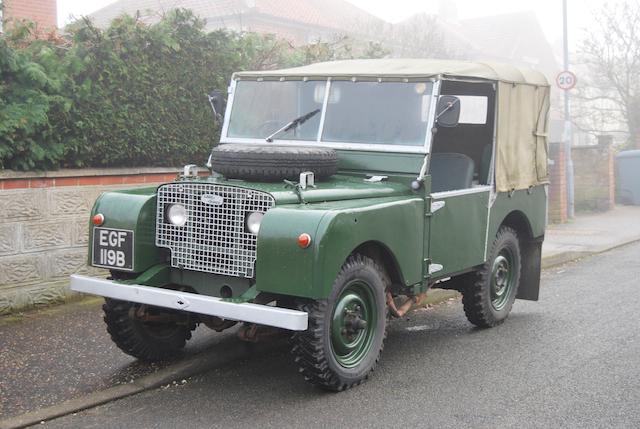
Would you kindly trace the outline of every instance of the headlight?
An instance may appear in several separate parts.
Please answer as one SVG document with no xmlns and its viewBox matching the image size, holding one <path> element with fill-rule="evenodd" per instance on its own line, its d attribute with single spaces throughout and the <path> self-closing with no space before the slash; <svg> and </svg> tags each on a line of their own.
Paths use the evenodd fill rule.
<svg viewBox="0 0 640 429">
<path fill-rule="evenodd" d="M 250 212 L 246 217 L 245 221 L 247 230 L 252 234 L 257 235 L 259 231 L 261 222 L 264 215 L 264 213 L 258 212 Z"/>
<path fill-rule="evenodd" d="M 179 204 L 173 204 L 168 206 L 166 213 L 166 217 L 168 221 L 172 224 L 176 226 L 185 226 L 187 219 L 187 213 L 186 209 L 183 205 Z"/>
</svg>

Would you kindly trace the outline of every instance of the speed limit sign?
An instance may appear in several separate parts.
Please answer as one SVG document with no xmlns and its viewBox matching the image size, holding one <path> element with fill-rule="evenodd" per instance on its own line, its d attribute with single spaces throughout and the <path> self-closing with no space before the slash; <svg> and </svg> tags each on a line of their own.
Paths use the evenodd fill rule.
<svg viewBox="0 0 640 429">
<path fill-rule="evenodd" d="M 577 82 L 577 76 L 572 72 L 567 70 L 559 73 L 556 78 L 556 83 L 558 87 L 563 90 L 570 90 L 574 88 Z"/>
</svg>

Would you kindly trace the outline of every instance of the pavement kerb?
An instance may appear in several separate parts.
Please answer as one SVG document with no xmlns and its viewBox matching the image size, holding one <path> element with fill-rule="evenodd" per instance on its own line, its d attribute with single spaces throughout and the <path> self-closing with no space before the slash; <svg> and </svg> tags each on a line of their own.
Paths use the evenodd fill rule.
<svg viewBox="0 0 640 429">
<path fill-rule="evenodd" d="M 202 353 L 152 374 L 136 379 L 132 383 L 119 385 L 95 392 L 51 406 L 6 419 L 0 420 L 0 429 L 17 429 L 22 428 L 91 408 L 165 385 L 169 384 L 177 380 L 186 379 L 203 372 L 214 369 L 239 359 L 247 358 L 256 353 L 266 353 L 283 344 L 282 340 L 262 343 L 253 344 L 247 343 L 237 343 L 223 351 L 218 353 L 213 357 L 206 353 Z M 575 251 L 561 252 L 542 258 L 542 269 L 546 269 L 589 256 L 599 254 L 640 241 L 640 238 L 635 238 L 598 251 Z M 441 294 L 424 302 L 422 306 L 444 302 L 459 295 L 457 291 L 440 290 Z"/>
<path fill-rule="evenodd" d="M 622 247 L 638 242 L 640 242 L 640 238 L 633 238 L 606 248 L 595 251 L 572 251 L 560 252 L 546 257 L 542 256 L 542 269 L 547 269 L 555 266 L 574 261 L 586 257 L 600 254 Z"/>
<path fill-rule="evenodd" d="M 577 260 L 587 256 L 593 255 L 598 252 L 580 251 L 568 251 L 564 252 L 561 252 L 551 255 L 542 258 L 542 269 L 546 269 L 569 262 Z"/>
<path fill-rule="evenodd" d="M 157 372 L 139 378 L 128 384 L 119 385 L 95 392 L 48 407 L 5 419 L 0 420 L 0 429 L 13 429 L 22 428 L 91 408 L 168 384 L 178 380 L 186 379 L 206 371 L 214 369 L 237 360 L 247 358 L 255 354 L 262 354 L 273 350 L 282 345 L 285 341 L 277 340 L 263 343 L 233 343 L 224 349 L 216 352 L 215 356 L 205 353 L 201 353 Z"/>
</svg>

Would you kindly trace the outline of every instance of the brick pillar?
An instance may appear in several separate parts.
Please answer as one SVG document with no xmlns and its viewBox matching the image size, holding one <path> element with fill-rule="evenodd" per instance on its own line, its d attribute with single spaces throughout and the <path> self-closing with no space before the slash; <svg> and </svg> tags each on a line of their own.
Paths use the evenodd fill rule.
<svg viewBox="0 0 640 429">
<path fill-rule="evenodd" d="M 548 217 L 550 223 L 562 223 L 567 222 L 568 218 L 567 201 L 566 176 L 566 168 L 565 149 L 563 143 L 549 143 L 549 149 L 550 163 L 549 170 L 550 182 L 548 196 L 549 196 L 548 207 Z"/>
</svg>

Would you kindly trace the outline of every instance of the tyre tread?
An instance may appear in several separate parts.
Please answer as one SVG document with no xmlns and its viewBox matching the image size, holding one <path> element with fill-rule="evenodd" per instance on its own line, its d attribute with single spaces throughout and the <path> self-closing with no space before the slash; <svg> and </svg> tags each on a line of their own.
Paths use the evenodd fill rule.
<svg viewBox="0 0 640 429">
<path fill-rule="evenodd" d="M 363 383 L 375 369 L 383 351 L 387 333 L 387 323 L 385 327 L 381 345 L 376 358 L 372 366 L 365 376 L 356 381 L 347 382 L 331 369 L 327 352 L 323 346 L 324 335 L 330 328 L 324 326 L 326 313 L 330 311 L 327 300 L 299 301 L 298 309 L 308 313 L 309 326 L 307 330 L 294 333 L 292 337 L 292 353 L 299 372 L 307 382 L 325 389 L 333 391 L 342 391 Z M 364 264 L 370 266 L 383 276 L 385 284 L 389 284 L 388 277 L 384 270 L 375 260 L 362 255 L 356 254 L 351 256 L 343 266 L 335 281 L 334 286 L 339 282 L 344 273 Z M 387 320 L 387 310 L 385 305 L 385 320 Z"/>
<path fill-rule="evenodd" d="M 195 324 L 185 326 L 183 330 L 178 332 L 176 339 L 172 344 L 162 343 L 149 341 L 137 333 L 134 326 L 134 322 L 129 315 L 131 303 L 124 301 L 110 299 L 106 299 L 102 307 L 104 314 L 103 320 L 106 324 L 108 332 L 113 342 L 125 353 L 144 361 L 156 361 L 166 359 L 174 356 L 184 347 L 186 343 L 191 337 L 191 331 L 195 328 Z"/>
<path fill-rule="evenodd" d="M 323 180 L 336 173 L 338 159 L 337 154 L 334 150 L 326 148 L 259 145 L 248 145 L 226 144 L 214 148 L 212 152 L 212 169 L 217 172 L 229 178 L 264 181 L 277 181 L 285 179 L 297 179 L 300 173 L 306 171 L 313 171 L 317 180 Z"/>
<path fill-rule="evenodd" d="M 463 297 L 462 300 L 464 310 L 467 320 L 479 328 L 487 328 L 494 327 L 503 323 L 506 318 L 501 319 L 497 319 L 494 315 L 490 307 L 491 304 L 485 295 L 489 292 L 486 289 L 489 282 L 492 271 L 492 262 L 493 258 L 489 258 L 475 274 L 475 278 L 462 292 Z M 498 243 L 502 241 L 505 235 L 512 235 L 517 239 L 518 235 L 515 229 L 507 226 L 501 226 L 492 245 L 490 255 L 494 255 L 496 250 Z M 515 286 L 515 290 L 512 292 L 514 296 L 517 295 L 518 281 Z"/>
</svg>

